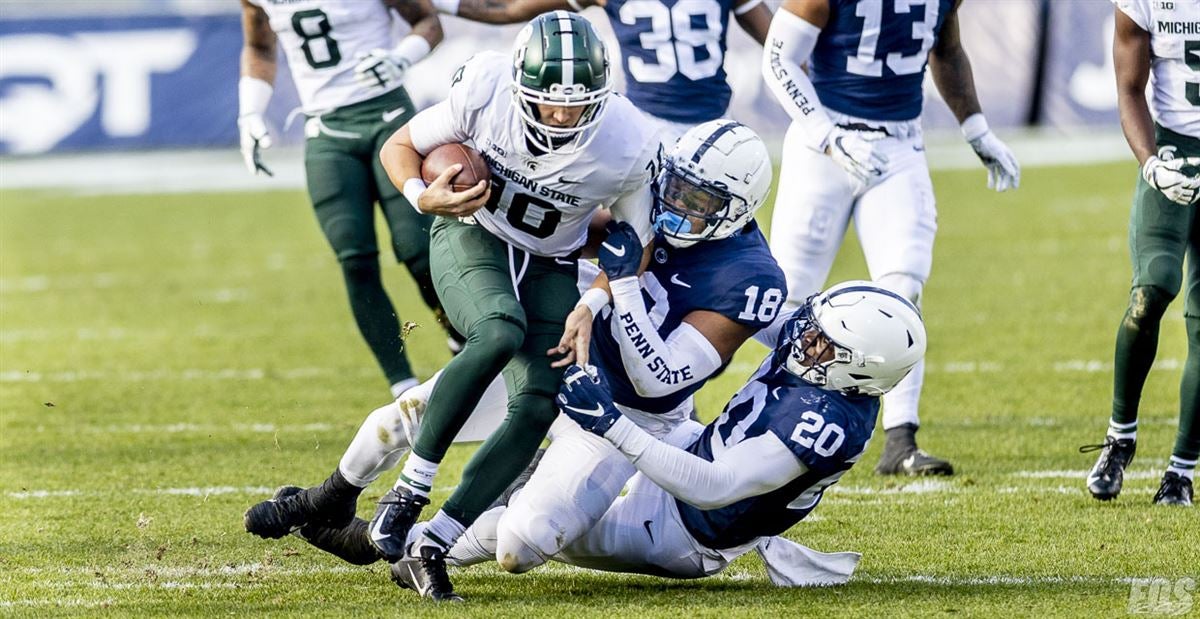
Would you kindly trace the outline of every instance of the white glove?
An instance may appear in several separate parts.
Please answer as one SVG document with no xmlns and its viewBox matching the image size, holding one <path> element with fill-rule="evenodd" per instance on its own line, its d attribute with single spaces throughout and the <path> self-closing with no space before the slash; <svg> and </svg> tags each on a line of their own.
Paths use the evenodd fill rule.
<svg viewBox="0 0 1200 619">
<path fill-rule="evenodd" d="M 1200 173 L 1187 174 L 1181 169 L 1185 167 L 1200 168 L 1200 157 L 1175 157 L 1175 147 L 1165 146 L 1159 149 L 1158 155 L 1149 157 L 1142 166 L 1142 177 L 1152 186 L 1173 202 L 1183 205 L 1195 204 L 1200 193 Z"/>
<path fill-rule="evenodd" d="M 363 87 L 371 89 L 389 90 L 399 85 L 403 78 L 409 65 L 408 61 L 397 57 L 385 49 L 377 48 L 364 55 L 354 69 L 356 79 Z"/>
<path fill-rule="evenodd" d="M 857 189 L 860 190 L 876 178 L 881 176 L 886 172 L 888 161 L 886 156 L 876 151 L 875 139 L 869 139 L 856 132 L 835 128 L 829 137 L 827 151 L 833 160 L 849 174 Z"/>
<path fill-rule="evenodd" d="M 988 170 L 988 188 L 1001 192 L 1019 187 L 1020 177 L 1020 166 L 1011 150 L 992 132 L 982 114 L 974 114 L 962 123 L 961 128 L 964 136 L 977 155 Z"/>
<path fill-rule="evenodd" d="M 261 150 L 272 147 L 272 139 L 262 114 L 254 113 L 238 117 L 238 125 L 240 137 L 240 149 L 247 169 L 253 174 L 264 173 L 268 176 L 274 175 L 263 163 L 261 157 Z"/>
</svg>

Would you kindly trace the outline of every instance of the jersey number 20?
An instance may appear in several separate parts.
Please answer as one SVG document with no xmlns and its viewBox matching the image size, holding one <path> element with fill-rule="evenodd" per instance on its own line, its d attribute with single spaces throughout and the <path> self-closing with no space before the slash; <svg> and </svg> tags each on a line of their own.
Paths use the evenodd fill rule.
<svg viewBox="0 0 1200 619">
<path fill-rule="evenodd" d="M 654 52 L 655 61 L 651 62 L 636 56 L 627 56 L 629 72 L 640 83 L 663 83 L 680 73 L 690 80 L 697 81 L 717 75 L 724 59 L 720 45 L 722 9 L 716 0 L 679 0 L 670 8 L 656 0 L 630 0 L 621 6 L 619 13 L 620 21 L 629 26 L 635 26 L 638 20 L 650 20 L 651 31 L 640 33 L 639 42 L 644 49 Z M 698 48 L 704 48 L 707 57 L 701 60 L 696 57 Z M 704 25 L 698 27 L 693 24 L 694 18 L 700 18 Z"/>
<path fill-rule="evenodd" d="M 798 424 L 790 437 L 792 441 L 805 448 L 810 448 L 823 457 L 829 457 L 841 446 L 845 438 L 845 432 L 839 425 L 831 423 L 826 424 L 825 419 L 814 411 L 806 411 L 801 416 L 801 423 Z"/>
</svg>

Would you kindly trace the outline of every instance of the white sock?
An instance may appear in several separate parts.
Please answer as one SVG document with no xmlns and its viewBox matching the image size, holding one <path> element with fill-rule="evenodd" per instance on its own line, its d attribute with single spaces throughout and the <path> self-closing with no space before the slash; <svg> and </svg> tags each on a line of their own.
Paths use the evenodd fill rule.
<svg viewBox="0 0 1200 619">
<path fill-rule="evenodd" d="M 498 535 L 498 523 L 507 508 L 501 505 L 482 514 L 465 532 L 446 555 L 448 564 L 464 567 L 495 560 Z"/>
<path fill-rule="evenodd" d="M 390 386 L 390 391 L 393 398 L 399 398 L 401 394 L 402 394 L 409 389 L 416 386 L 421 383 L 414 376 L 400 381 Z"/>
<path fill-rule="evenodd" d="M 418 554 L 416 549 L 426 545 L 435 545 L 444 553 L 449 551 L 466 531 L 466 527 L 440 509 L 427 524 L 423 531 L 420 539 L 415 541 L 413 554 Z"/>
<path fill-rule="evenodd" d="M 1137 421 L 1125 424 L 1118 424 L 1110 419 L 1107 435 L 1119 440 L 1131 439 L 1136 440 L 1137 432 Z"/>
<path fill-rule="evenodd" d="M 1194 481 L 1194 476 L 1197 460 L 1185 460 L 1173 455 L 1170 459 L 1167 471 L 1175 473 L 1190 480 Z"/>
<path fill-rule="evenodd" d="M 393 402 L 373 411 L 364 421 L 339 463 L 339 469 L 348 482 L 360 487 L 364 487 L 370 484 L 384 472 L 395 467 L 401 457 L 407 452 L 409 445 L 400 422 L 398 405 Z"/>
<path fill-rule="evenodd" d="M 428 497 L 431 490 L 434 478 L 438 470 L 439 463 L 429 461 L 422 458 L 415 453 L 410 453 L 406 460 L 400 476 L 395 485 L 398 488 L 403 487 L 420 496 Z"/>
</svg>

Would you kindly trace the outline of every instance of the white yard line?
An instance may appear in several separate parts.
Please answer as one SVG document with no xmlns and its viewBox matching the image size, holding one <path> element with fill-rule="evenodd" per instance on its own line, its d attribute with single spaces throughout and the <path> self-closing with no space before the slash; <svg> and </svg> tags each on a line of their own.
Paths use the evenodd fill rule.
<svg viewBox="0 0 1200 619">
<path fill-rule="evenodd" d="M 257 381 L 269 379 L 298 380 L 330 375 L 344 376 L 348 372 L 345 368 L 322 367 L 301 367 L 297 368 L 226 368 L 204 369 L 199 368 L 116 371 L 85 369 L 62 371 L 15 370 L 0 371 L 0 383 L 69 383 L 94 381 L 131 383 L 165 381 L 177 382 L 184 381 Z M 374 376 L 378 372 L 361 368 L 354 376 Z"/>
<path fill-rule="evenodd" d="M 232 494 L 241 495 L 269 495 L 275 491 L 274 487 L 258 486 L 235 487 L 231 486 L 160 488 L 124 490 L 135 494 L 163 496 L 186 496 L 203 497 Z M 87 496 L 112 496 L 112 491 L 69 489 L 67 490 L 28 490 L 4 493 L 6 497 L 19 500 Z"/>
</svg>

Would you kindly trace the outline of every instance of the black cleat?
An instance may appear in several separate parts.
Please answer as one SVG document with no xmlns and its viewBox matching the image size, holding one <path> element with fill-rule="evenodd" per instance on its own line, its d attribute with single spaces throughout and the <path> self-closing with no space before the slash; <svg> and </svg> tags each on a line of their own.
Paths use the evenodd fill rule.
<svg viewBox="0 0 1200 619">
<path fill-rule="evenodd" d="M 429 499 L 415 494 L 405 488 L 393 488 L 384 495 L 379 502 L 376 512 L 369 525 L 369 540 L 383 558 L 392 563 L 404 558 L 406 541 L 410 530 L 417 520 L 423 507 L 429 504 Z"/>
<path fill-rule="evenodd" d="M 1124 470 L 1132 461 L 1136 451 L 1136 439 L 1118 439 L 1107 435 L 1104 442 L 1100 444 L 1080 446 L 1079 453 L 1087 453 L 1098 450 L 1101 452 L 1099 458 L 1087 477 L 1087 488 L 1094 498 L 1103 501 L 1114 499 L 1121 493 Z"/>
<path fill-rule="evenodd" d="M 1160 487 L 1153 500 L 1153 504 L 1164 505 L 1175 505 L 1191 507 L 1193 495 L 1193 481 L 1174 472 L 1167 471 L 1163 476 Z"/>
<path fill-rule="evenodd" d="M 290 533 L 320 550 L 334 555 L 349 563 L 357 565 L 369 565 L 382 559 L 370 543 L 367 534 L 368 524 L 365 520 L 355 517 L 350 524 L 342 528 L 335 528 L 312 524 L 293 531 Z M 284 486 L 277 491 L 274 498 L 278 499 L 302 492 L 303 488 L 295 486 Z"/>
<path fill-rule="evenodd" d="M 390 574 L 392 581 L 402 588 L 415 590 L 421 597 L 428 597 L 437 602 L 464 602 L 463 598 L 454 592 L 453 587 L 448 575 L 443 550 L 432 545 L 419 546 L 420 557 L 407 557 L 392 564 Z"/>
<path fill-rule="evenodd" d="M 351 485 L 341 476 L 340 472 L 336 472 L 319 486 L 307 489 L 294 490 L 296 486 L 286 486 L 279 489 L 272 499 L 254 505 L 244 514 L 244 524 L 246 531 L 263 538 L 278 539 L 311 523 L 334 528 L 346 527 L 355 518 L 356 502 L 361 489 Z"/>
<path fill-rule="evenodd" d="M 917 447 L 914 435 L 919 427 L 914 424 L 904 424 L 884 431 L 887 437 L 883 453 L 874 471 L 880 475 L 906 475 L 910 476 L 939 475 L 949 476 L 954 474 L 953 466 L 947 461 L 931 455 Z"/>
</svg>

